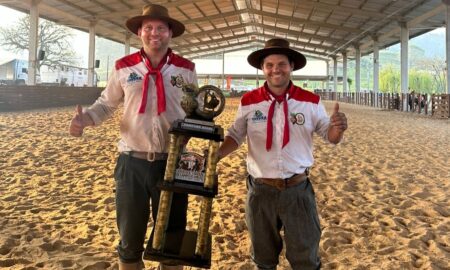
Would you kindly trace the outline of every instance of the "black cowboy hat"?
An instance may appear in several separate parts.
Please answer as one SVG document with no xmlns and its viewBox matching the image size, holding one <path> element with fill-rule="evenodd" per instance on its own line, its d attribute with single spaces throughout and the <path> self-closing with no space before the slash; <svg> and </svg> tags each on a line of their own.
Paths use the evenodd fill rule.
<svg viewBox="0 0 450 270">
<path fill-rule="evenodd" d="M 269 55 L 274 54 L 282 54 L 287 56 L 290 61 L 294 63 L 294 67 L 293 70 L 297 70 L 303 68 L 306 64 L 306 60 L 305 56 L 301 53 L 289 48 L 289 41 L 279 38 L 275 38 L 266 41 L 264 48 L 253 52 L 248 56 L 247 60 L 250 65 L 258 69 L 261 69 L 261 63 L 264 58 Z"/>
<path fill-rule="evenodd" d="M 182 35 L 185 30 L 185 26 L 179 21 L 174 19 L 169 16 L 167 8 L 163 6 L 154 4 L 148 4 L 143 7 L 142 15 L 130 18 L 126 22 L 126 27 L 132 32 L 137 35 L 139 29 L 142 25 L 142 21 L 145 19 L 156 19 L 167 22 L 173 34 L 172 37 L 176 37 Z"/>
</svg>

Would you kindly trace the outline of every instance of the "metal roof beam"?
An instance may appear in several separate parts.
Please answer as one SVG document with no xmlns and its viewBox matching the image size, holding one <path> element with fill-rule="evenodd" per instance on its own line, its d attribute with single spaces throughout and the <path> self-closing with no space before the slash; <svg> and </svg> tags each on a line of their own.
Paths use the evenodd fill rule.
<svg viewBox="0 0 450 270">
<path fill-rule="evenodd" d="M 90 23 L 90 20 L 82 19 L 76 16 L 66 12 L 57 9 L 47 5 L 41 2 L 39 5 L 39 9 L 61 15 L 64 17 L 64 21 L 58 21 L 59 24 L 66 25 L 73 28 L 75 24 L 79 28 L 85 28 L 82 30 L 88 31 Z M 97 24 L 96 29 L 97 35 L 100 33 L 105 36 L 105 35 L 110 39 L 118 41 L 123 43 L 123 37 L 124 33 L 123 32 L 122 37 L 118 37 L 118 32 L 113 29 L 107 28 L 108 27 L 103 27 Z"/>
<path fill-rule="evenodd" d="M 288 21 L 292 21 L 294 23 L 309 25 L 313 25 L 318 27 L 322 27 L 337 30 L 344 31 L 352 33 L 358 33 L 362 32 L 360 29 L 345 27 L 338 25 L 309 20 L 298 18 L 294 16 L 293 17 L 284 15 L 261 11 L 255 9 L 251 9 L 250 12 L 261 16 L 266 16 L 281 19 Z"/>
<path fill-rule="evenodd" d="M 445 12 L 446 8 L 444 4 L 441 3 L 440 5 L 429 11 L 407 22 L 407 28 L 411 28 L 422 22 L 427 20 L 427 19 L 435 16 L 438 14 Z M 378 36 L 378 40 L 381 41 L 386 40 L 386 39 L 395 35 L 399 35 L 400 31 L 400 27 L 397 27 L 388 32 Z M 371 41 L 366 43 L 361 46 L 361 49 L 366 49 L 372 46 L 373 45 L 373 41 Z"/>
<path fill-rule="evenodd" d="M 229 50 L 235 49 L 235 51 L 239 50 L 243 50 L 243 45 L 254 44 L 250 46 L 247 47 L 250 47 L 255 48 L 256 46 L 261 47 L 265 46 L 264 45 L 264 41 L 262 40 L 252 40 L 248 41 L 242 42 L 238 44 L 233 44 L 224 46 L 220 46 L 218 47 L 205 50 L 192 51 L 186 54 L 180 53 L 184 56 L 187 57 L 191 57 L 191 55 L 203 55 L 201 56 L 210 55 L 215 55 L 224 52 L 228 52 Z M 309 50 L 305 49 L 298 49 L 294 46 L 292 48 L 300 51 L 306 56 L 313 58 L 322 60 L 327 61 L 327 58 L 323 58 L 321 54 L 314 51 Z M 235 46 L 241 46 L 238 48 L 231 48 Z M 215 50 L 212 53 L 211 50 Z"/>
<path fill-rule="evenodd" d="M 187 44 L 189 45 L 172 46 L 172 49 L 177 50 L 181 52 L 188 50 L 189 52 L 189 48 L 197 46 L 208 46 L 212 44 L 216 44 L 220 42 L 226 42 L 232 40 L 237 40 L 241 38 L 249 38 L 253 35 L 254 35 L 260 38 L 263 37 L 267 39 L 273 38 L 273 36 L 265 34 L 260 34 L 256 32 L 251 32 L 240 35 L 234 36 L 233 36 L 221 39 L 219 39 L 208 41 L 193 43 Z M 321 45 L 312 45 L 308 43 L 303 42 L 292 39 L 286 38 L 291 44 L 291 47 L 294 43 L 298 46 L 310 47 L 315 46 L 313 47 L 318 48 L 330 52 L 334 50 L 334 47 L 325 46 Z M 237 41 L 236 45 L 238 45 L 242 42 Z M 231 47 L 235 44 L 230 44 Z"/>
<path fill-rule="evenodd" d="M 298 36 L 313 39 L 320 40 L 328 42 L 335 44 L 339 44 L 345 42 L 342 40 L 315 35 L 303 33 L 299 31 L 294 31 L 277 27 L 259 24 L 251 23 L 245 23 L 247 24 L 234 25 L 234 26 L 219 28 L 211 30 L 187 34 L 182 35 L 180 38 L 187 40 L 195 38 L 200 39 L 199 37 L 205 36 L 216 33 L 219 31 L 221 32 L 226 31 L 230 31 L 247 27 L 259 27 L 264 28 L 268 30 L 276 31 L 286 33 L 291 33 Z M 255 33 L 258 35 L 260 33 Z"/>
<path fill-rule="evenodd" d="M 124 10 L 123 11 L 111 12 L 98 13 L 96 16 L 99 18 L 107 20 L 111 18 L 117 17 L 120 16 L 128 18 L 142 14 L 142 6 Z M 194 2 L 191 0 L 180 0 L 161 4 L 163 5 L 167 8 L 176 7 L 178 7 L 185 4 L 191 4 Z"/>
<path fill-rule="evenodd" d="M 388 15 L 380 12 L 376 12 L 365 10 L 358 8 L 343 6 L 332 4 L 330 4 L 308 0 L 302 0 L 302 4 L 310 4 L 316 8 L 320 10 L 325 10 L 334 11 L 334 10 L 347 13 L 352 13 L 369 17 L 376 18 L 384 18 Z"/>
</svg>

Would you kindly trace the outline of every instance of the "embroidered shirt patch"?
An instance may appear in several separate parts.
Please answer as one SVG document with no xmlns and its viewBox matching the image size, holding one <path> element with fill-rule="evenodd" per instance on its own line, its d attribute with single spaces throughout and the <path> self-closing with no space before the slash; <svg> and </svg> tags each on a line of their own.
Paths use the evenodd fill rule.
<svg viewBox="0 0 450 270">
<path fill-rule="evenodd" d="M 137 74 L 134 72 L 130 73 L 130 74 L 127 79 L 127 83 L 135 82 L 137 81 L 141 81 L 142 79 L 142 77 L 141 77 Z"/>
<path fill-rule="evenodd" d="M 262 122 L 267 121 L 267 117 L 259 110 L 256 110 L 254 113 L 253 117 L 250 119 L 254 122 Z"/>
<path fill-rule="evenodd" d="M 290 120 L 292 124 L 303 125 L 305 122 L 305 118 L 303 114 L 301 113 L 290 113 Z"/>
</svg>

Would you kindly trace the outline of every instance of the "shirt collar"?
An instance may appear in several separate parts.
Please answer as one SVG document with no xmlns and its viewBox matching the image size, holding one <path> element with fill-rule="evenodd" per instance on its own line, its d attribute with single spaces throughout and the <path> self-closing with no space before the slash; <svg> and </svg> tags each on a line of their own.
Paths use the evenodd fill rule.
<svg viewBox="0 0 450 270">
<path fill-rule="evenodd" d="M 273 93 L 268 86 L 267 82 L 268 81 L 264 82 L 264 92 L 266 100 L 272 101 L 270 100 L 276 99 L 277 101 L 281 101 L 286 98 L 289 99 L 292 95 L 294 91 L 294 84 L 290 80 L 287 89 L 284 93 L 284 94 L 278 96 Z"/>
</svg>

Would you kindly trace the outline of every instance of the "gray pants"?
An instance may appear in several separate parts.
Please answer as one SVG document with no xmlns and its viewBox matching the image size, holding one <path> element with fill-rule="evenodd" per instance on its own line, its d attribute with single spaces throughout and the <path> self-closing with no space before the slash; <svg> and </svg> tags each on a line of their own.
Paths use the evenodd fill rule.
<svg viewBox="0 0 450 270">
<path fill-rule="evenodd" d="M 316 207 L 315 196 L 312 185 L 308 179 L 296 186 L 282 191 L 268 185 L 255 183 L 252 176 L 249 176 L 247 182 L 248 190 L 246 204 L 246 220 L 252 243 L 252 258 L 259 269 L 275 269 L 279 261 L 279 255 L 283 246 L 280 230 L 283 228 L 286 248 L 286 257 L 293 270 L 320 269 L 319 244 L 321 233 L 320 225 Z"/>
<path fill-rule="evenodd" d="M 160 191 L 157 186 L 159 182 L 163 181 L 166 163 L 166 161 L 159 161 L 149 162 L 145 160 L 132 157 L 128 155 L 121 154 L 118 159 L 115 170 L 117 223 L 120 236 L 120 241 L 117 249 L 120 261 L 124 263 L 134 263 L 142 260 L 143 247 L 148 223 L 150 216 L 150 211 L 154 222 L 156 220 L 159 203 Z M 168 231 L 179 230 L 184 230 L 186 225 L 186 215 L 188 199 L 187 194 L 174 193 L 173 195 L 168 227 Z"/>
</svg>

